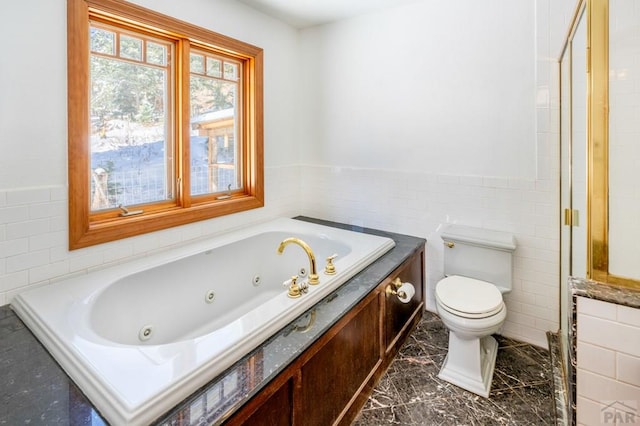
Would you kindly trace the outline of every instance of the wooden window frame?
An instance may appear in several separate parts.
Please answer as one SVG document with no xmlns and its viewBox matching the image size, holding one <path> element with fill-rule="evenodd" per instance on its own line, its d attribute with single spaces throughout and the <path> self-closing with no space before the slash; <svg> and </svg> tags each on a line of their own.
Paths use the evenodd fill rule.
<svg viewBox="0 0 640 426">
<path fill-rule="evenodd" d="M 69 246 L 71 250 L 252 209 L 264 206 L 263 123 L 263 49 L 246 43 L 121 0 L 68 0 L 67 22 L 68 70 L 68 168 L 69 190 Z M 89 21 L 91 16 L 135 26 L 141 29 L 180 40 L 177 46 L 176 65 L 175 135 L 179 149 L 176 153 L 176 180 L 182 183 L 176 187 L 175 202 L 161 202 L 146 206 L 143 214 L 120 218 L 118 209 L 94 214 L 90 211 L 89 92 L 90 83 L 89 62 Z M 238 166 L 242 168 L 243 189 L 231 193 L 229 197 L 201 196 L 190 196 L 189 119 L 189 45 L 200 46 L 231 56 L 242 64 L 242 97 L 238 106 L 241 110 L 241 147 L 242 158 Z"/>
</svg>

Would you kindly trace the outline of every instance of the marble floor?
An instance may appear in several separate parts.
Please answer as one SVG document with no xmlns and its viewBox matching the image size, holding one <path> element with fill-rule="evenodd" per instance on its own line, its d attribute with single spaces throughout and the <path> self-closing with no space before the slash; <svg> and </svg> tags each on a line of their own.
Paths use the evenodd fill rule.
<svg viewBox="0 0 640 426">
<path fill-rule="evenodd" d="M 547 350 L 498 336 L 499 348 L 491 392 L 488 400 L 436 378 L 447 351 L 449 333 L 436 314 L 425 312 L 423 318 L 401 349 L 399 354 L 380 381 L 353 425 L 364 426 L 392 424 L 403 425 L 549 425 L 555 424 L 550 362 Z"/>
</svg>

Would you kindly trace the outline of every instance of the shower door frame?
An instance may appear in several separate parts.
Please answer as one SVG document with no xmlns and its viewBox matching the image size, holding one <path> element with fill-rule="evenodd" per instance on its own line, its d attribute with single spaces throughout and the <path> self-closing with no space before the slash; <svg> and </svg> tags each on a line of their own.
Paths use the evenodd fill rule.
<svg viewBox="0 0 640 426">
<path fill-rule="evenodd" d="M 575 187 L 574 182 L 576 170 L 584 170 L 584 174 L 589 175 L 589 164 L 585 164 L 579 169 L 573 165 L 577 151 L 580 160 L 588 163 L 589 149 L 588 130 L 584 129 L 587 134 L 579 140 L 575 140 L 574 127 L 574 97 L 576 86 L 573 77 L 575 70 L 574 54 L 577 49 L 585 49 L 580 54 L 584 55 L 587 68 L 582 71 L 588 74 L 589 55 L 588 32 L 588 0 L 579 0 L 576 5 L 570 25 L 558 59 L 559 91 L 560 106 L 559 113 L 560 124 L 559 147 L 560 169 L 560 188 L 559 201 L 561 221 L 560 232 L 560 247 L 559 320 L 560 328 L 559 332 L 565 393 L 565 402 L 569 419 L 573 418 L 575 413 L 575 372 L 571 362 L 570 350 L 573 334 L 570 329 L 572 322 L 572 298 L 568 278 L 578 273 L 576 268 L 580 268 L 581 273 L 587 275 L 589 260 L 587 248 L 589 239 L 589 201 L 581 200 L 581 206 L 586 218 L 577 218 L 573 213 L 578 204 L 574 198 Z M 577 248 L 574 243 L 578 225 L 575 221 L 582 222 L 582 226 L 587 226 L 586 236 L 587 244 Z M 583 20 L 587 26 L 583 37 L 584 44 L 574 47 L 574 39 Z M 587 75 L 583 89 L 586 104 L 582 106 L 587 116 L 583 122 L 588 126 L 588 108 L 589 96 Z M 589 176 L 581 176 L 580 182 L 587 182 L 585 191 L 588 199 L 589 191 Z M 584 259 L 584 265 L 576 265 L 576 250 L 583 250 L 578 257 Z M 569 220 L 565 223 L 564 208 L 571 212 Z M 574 146 L 574 142 L 584 144 L 580 153 Z M 565 92 L 570 99 L 565 98 Z"/>
</svg>

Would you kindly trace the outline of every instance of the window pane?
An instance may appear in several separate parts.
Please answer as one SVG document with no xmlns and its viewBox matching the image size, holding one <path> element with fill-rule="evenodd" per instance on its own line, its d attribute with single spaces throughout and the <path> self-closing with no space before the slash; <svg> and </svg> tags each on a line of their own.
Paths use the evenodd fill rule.
<svg viewBox="0 0 640 426">
<path fill-rule="evenodd" d="M 236 143 L 238 139 L 237 94 L 238 87 L 237 83 L 232 83 L 210 78 L 196 76 L 192 75 L 190 92 L 191 112 L 191 191 L 193 195 L 199 195 L 231 191 L 241 188 L 239 149 Z"/>
<path fill-rule="evenodd" d="M 147 42 L 147 59 L 146 57 L 147 62 L 152 64 L 159 65 L 167 65 L 167 50 L 165 46 L 151 42 Z"/>
<path fill-rule="evenodd" d="M 94 52 L 111 55 L 115 55 L 115 35 L 113 32 L 102 29 L 91 27 L 90 32 L 91 46 L 91 50 Z"/>
<path fill-rule="evenodd" d="M 121 204 L 125 206 L 172 199 L 173 168 L 169 159 L 173 157 L 172 145 L 168 136 L 169 120 L 167 84 L 168 69 L 121 61 L 115 58 L 107 58 L 91 55 L 90 129 L 91 179 L 91 210 L 94 211 L 116 207 Z"/>
<path fill-rule="evenodd" d="M 137 38 L 131 37 L 127 35 L 121 35 L 120 40 L 120 57 L 141 61 L 142 59 L 142 40 Z"/>
<path fill-rule="evenodd" d="M 224 78 L 228 80 L 237 80 L 238 78 L 238 65 L 226 62 L 224 64 Z"/>
<path fill-rule="evenodd" d="M 197 73 L 200 74 L 204 74 L 204 58 L 202 55 L 192 54 L 190 56 L 190 66 L 191 72 Z"/>
<path fill-rule="evenodd" d="M 222 61 L 214 58 L 207 57 L 206 59 L 207 65 L 206 75 L 213 77 L 220 78 L 222 77 Z"/>
</svg>

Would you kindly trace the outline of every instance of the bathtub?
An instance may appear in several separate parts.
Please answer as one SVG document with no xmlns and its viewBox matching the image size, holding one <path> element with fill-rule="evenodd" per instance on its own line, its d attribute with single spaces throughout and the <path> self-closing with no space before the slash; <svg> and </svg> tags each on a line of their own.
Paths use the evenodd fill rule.
<svg viewBox="0 0 640 426">
<path fill-rule="evenodd" d="M 324 298 L 394 246 L 394 240 L 290 219 L 278 219 L 196 243 L 21 293 L 11 303 L 15 311 L 107 420 L 113 424 L 147 424 L 169 410 Z M 298 274 L 303 281 L 309 273 L 309 258 L 300 246 L 289 244 L 280 256 L 276 248 L 287 237 L 297 237 L 306 242 L 315 253 L 320 284 L 309 288 L 309 292 L 296 299 L 288 297 L 285 281 Z M 336 275 L 324 275 L 325 258 L 335 254 Z"/>
</svg>

